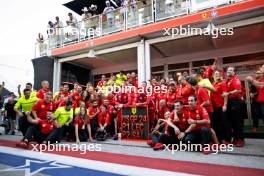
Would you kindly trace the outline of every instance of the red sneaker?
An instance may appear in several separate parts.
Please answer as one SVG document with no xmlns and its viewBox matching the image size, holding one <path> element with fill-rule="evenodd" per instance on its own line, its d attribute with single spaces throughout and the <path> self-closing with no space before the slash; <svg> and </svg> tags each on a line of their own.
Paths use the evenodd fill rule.
<svg viewBox="0 0 264 176">
<path fill-rule="evenodd" d="M 239 139 L 238 139 L 235 144 L 236 147 L 244 147 L 245 143 L 243 140 Z"/>
<path fill-rule="evenodd" d="M 16 144 L 16 148 L 17 147 L 25 149 L 29 149 L 29 143 L 24 141 L 19 142 L 21 143 Z"/>
<path fill-rule="evenodd" d="M 252 130 L 253 133 L 256 133 L 257 132 L 257 128 L 255 127 L 253 127 Z"/>
<path fill-rule="evenodd" d="M 150 147 L 154 147 L 155 146 L 155 142 L 151 140 L 148 140 L 147 143 Z"/>
<path fill-rule="evenodd" d="M 153 146 L 153 150 L 157 151 L 158 150 L 162 150 L 166 147 L 161 143 L 156 143 L 154 147 Z"/>
</svg>

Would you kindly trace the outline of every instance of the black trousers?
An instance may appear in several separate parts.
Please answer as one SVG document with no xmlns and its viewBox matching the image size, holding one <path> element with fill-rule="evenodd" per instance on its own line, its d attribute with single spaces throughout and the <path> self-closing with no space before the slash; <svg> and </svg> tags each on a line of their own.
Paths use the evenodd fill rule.
<svg viewBox="0 0 264 176">
<path fill-rule="evenodd" d="M 166 145 L 171 144 L 178 144 L 179 142 L 179 140 L 175 134 L 175 132 L 173 128 L 169 127 L 168 128 L 168 133 L 170 134 L 166 134 L 164 133 L 159 136 L 159 142 Z"/>
<path fill-rule="evenodd" d="M 97 130 L 99 126 L 98 123 L 98 117 L 97 116 L 93 118 L 90 122 L 92 136 L 95 136 Z"/>
<path fill-rule="evenodd" d="M 259 126 L 259 119 L 263 119 L 264 121 L 264 102 L 253 102 L 252 107 L 252 111 L 253 123 L 253 127 L 254 127 L 258 128 Z"/>
<path fill-rule="evenodd" d="M 45 140 L 46 141 L 50 141 L 50 143 L 53 143 L 57 141 L 58 142 L 60 142 L 62 138 L 63 134 L 65 130 L 65 126 L 60 127 L 62 128 L 54 128 L 51 132 L 47 137 Z"/>
<path fill-rule="evenodd" d="M 111 117 L 111 122 L 109 127 L 109 131 L 111 136 L 115 135 L 115 125 L 114 121 L 116 118 L 116 116 L 112 114 Z"/>
<path fill-rule="evenodd" d="M 242 113 L 242 100 L 238 99 L 232 100 L 229 99 L 228 101 L 227 108 L 227 120 L 229 128 L 228 130 L 228 134 L 233 134 L 231 135 L 235 138 L 233 139 L 239 139 L 244 140 L 243 127 L 244 129 L 244 119 Z"/>
<path fill-rule="evenodd" d="M 211 125 L 214 130 L 216 133 L 217 137 L 220 142 L 224 140 L 230 140 L 231 138 L 231 136 L 228 136 L 228 128 L 226 116 L 226 112 L 224 112 L 222 111 L 222 107 L 218 107 L 220 108 L 214 108 L 214 111 L 212 116 L 210 120 L 211 120 Z"/>
<path fill-rule="evenodd" d="M 87 129 L 79 129 L 78 132 L 79 136 L 79 140 L 82 142 L 86 142 L 88 138 L 88 136 Z"/>
<path fill-rule="evenodd" d="M 29 141 L 32 137 L 33 136 L 37 143 L 41 144 L 46 138 L 49 134 L 45 134 L 41 133 L 39 126 L 40 125 L 34 125 L 30 126 L 27 130 L 26 135 L 25 133 L 24 139 L 25 141 L 25 139 Z"/>
<path fill-rule="evenodd" d="M 206 127 L 202 127 L 202 128 L 192 131 L 186 135 L 185 139 L 185 143 L 189 143 L 188 142 L 192 144 L 209 144 L 211 141 L 212 137 L 210 129 Z"/>
<path fill-rule="evenodd" d="M 29 123 L 25 114 L 23 112 L 23 116 L 21 118 L 20 116 L 18 120 L 19 130 L 22 132 L 23 136 L 25 136 L 25 135 L 27 131 L 27 130 L 31 124 Z"/>
</svg>

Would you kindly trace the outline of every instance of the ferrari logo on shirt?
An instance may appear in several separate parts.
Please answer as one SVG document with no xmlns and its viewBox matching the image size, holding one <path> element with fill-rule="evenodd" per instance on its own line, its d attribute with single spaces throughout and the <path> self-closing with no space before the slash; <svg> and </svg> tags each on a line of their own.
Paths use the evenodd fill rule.
<svg viewBox="0 0 264 176">
<path fill-rule="evenodd" d="M 45 106 L 46 105 L 41 105 L 41 109 L 42 107 L 44 110 Z"/>
<path fill-rule="evenodd" d="M 207 13 L 203 13 L 202 16 L 202 18 L 205 18 L 203 19 L 208 18 L 208 14 Z"/>
<path fill-rule="evenodd" d="M 137 110 L 137 109 L 138 108 L 135 107 L 131 108 L 131 111 L 133 115 L 136 114 Z"/>
</svg>

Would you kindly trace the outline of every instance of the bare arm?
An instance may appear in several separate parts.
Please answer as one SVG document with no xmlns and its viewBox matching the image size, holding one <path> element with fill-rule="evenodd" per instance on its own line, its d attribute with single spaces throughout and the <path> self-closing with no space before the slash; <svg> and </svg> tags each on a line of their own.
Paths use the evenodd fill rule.
<svg viewBox="0 0 264 176">
<path fill-rule="evenodd" d="M 205 101 L 199 106 L 204 107 L 205 107 L 210 105 L 210 102 L 211 101 L 207 100 Z"/>
<path fill-rule="evenodd" d="M 253 85 L 259 87 L 263 89 L 264 87 L 264 83 L 256 80 L 253 80 L 252 83 Z"/>
<path fill-rule="evenodd" d="M 28 122 L 32 124 L 37 124 L 40 122 L 36 119 L 33 119 L 31 116 L 29 111 L 27 112 L 26 113 Z"/>
<path fill-rule="evenodd" d="M 89 136 L 89 139 L 92 140 L 91 129 L 91 128 L 90 124 L 87 124 L 87 128 Z"/>
<path fill-rule="evenodd" d="M 76 139 L 76 143 L 79 143 L 80 142 L 79 137 L 78 128 L 78 124 L 75 124 L 75 133 Z"/>
</svg>

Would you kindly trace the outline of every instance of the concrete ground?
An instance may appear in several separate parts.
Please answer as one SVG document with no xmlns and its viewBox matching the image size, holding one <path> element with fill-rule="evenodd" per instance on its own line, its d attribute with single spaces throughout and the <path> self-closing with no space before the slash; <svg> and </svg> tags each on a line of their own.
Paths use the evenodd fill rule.
<svg viewBox="0 0 264 176">
<path fill-rule="evenodd" d="M 155 158 L 161 158 L 173 160 L 184 161 L 190 161 L 194 162 L 203 163 L 217 164 L 231 166 L 237 166 L 249 168 L 255 168 L 264 169 L 264 139 L 246 139 L 246 143 L 245 147 L 241 148 L 237 148 L 235 147 L 233 151 L 226 152 L 222 152 L 217 154 L 213 154 L 205 155 L 200 152 L 184 152 L 178 151 L 173 154 L 171 151 L 155 151 L 151 148 L 144 142 L 137 142 L 118 140 L 119 141 L 110 140 L 110 139 L 104 142 L 95 142 L 101 144 L 102 151 L 112 153 L 123 154 L 135 156 L 141 156 Z M 1 135 L 0 139 L 14 141 L 19 141 L 22 136 L 20 135 Z M 68 142 L 61 142 L 66 144 Z M 85 143 L 89 145 L 89 142 Z M 72 145 L 74 143 L 68 143 Z"/>
</svg>

